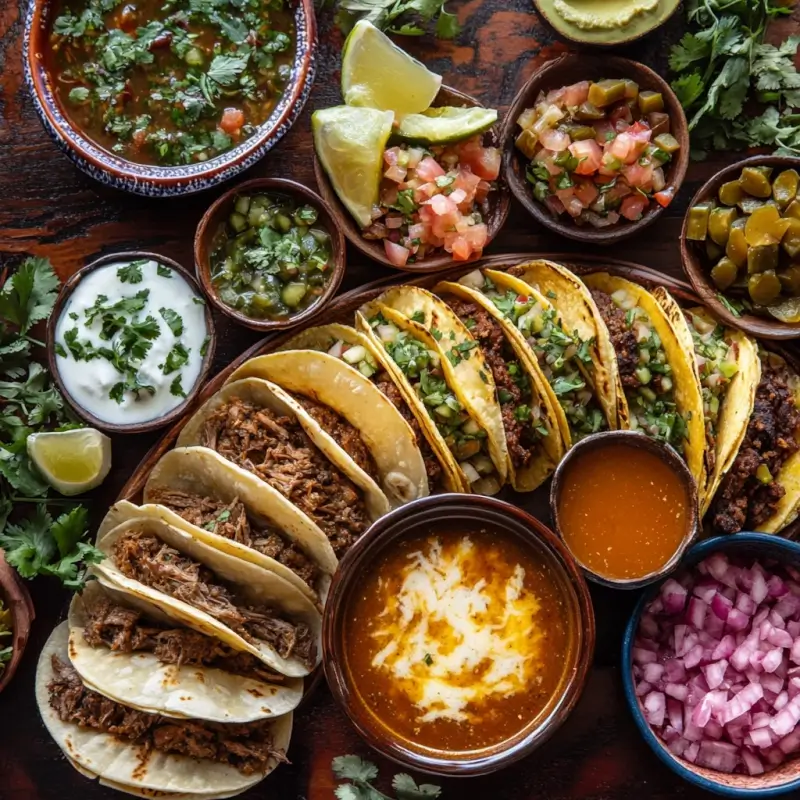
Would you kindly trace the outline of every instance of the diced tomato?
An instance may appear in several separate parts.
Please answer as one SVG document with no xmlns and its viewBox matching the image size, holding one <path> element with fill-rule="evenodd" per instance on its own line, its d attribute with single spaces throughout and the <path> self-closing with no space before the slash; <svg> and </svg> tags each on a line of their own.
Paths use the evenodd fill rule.
<svg viewBox="0 0 800 800">
<path fill-rule="evenodd" d="M 614 107 L 610 113 L 609 118 L 612 124 L 615 128 L 617 122 L 622 121 L 629 125 L 633 124 L 633 117 L 630 109 L 625 102 Z"/>
<path fill-rule="evenodd" d="M 566 86 L 561 88 L 550 90 L 544 99 L 546 103 L 557 106 L 563 104 L 566 90 Z M 588 96 L 588 89 L 587 91 L 587 98 Z"/>
<path fill-rule="evenodd" d="M 442 194 L 436 194 L 428 202 L 436 215 L 441 216 L 457 212 L 457 205 L 450 197 Z"/>
<path fill-rule="evenodd" d="M 669 187 L 661 191 L 657 192 L 654 196 L 654 198 L 661 207 L 666 207 L 673 201 L 675 192 L 674 187 Z"/>
<path fill-rule="evenodd" d="M 445 245 L 452 253 L 455 260 L 467 260 L 472 253 L 472 249 L 468 241 L 462 236 L 456 236 L 449 245 Z"/>
<path fill-rule="evenodd" d="M 635 159 L 635 141 L 626 131 L 618 135 L 614 140 L 607 145 L 606 153 L 624 163 L 630 163 L 631 158 Z"/>
<path fill-rule="evenodd" d="M 581 202 L 575 195 L 574 188 L 556 190 L 556 197 L 560 200 L 566 211 L 570 216 L 575 217 L 579 216 L 584 207 Z"/>
<path fill-rule="evenodd" d="M 226 133 L 231 136 L 238 136 L 245 121 L 245 116 L 242 110 L 230 107 L 224 110 L 220 123 L 220 128 Z"/>
<path fill-rule="evenodd" d="M 400 148 L 396 147 L 385 149 L 383 156 L 385 161 L 388 166 L 393 166 L 398 164 L 399 158 Z"/>
<path fill-rule="evenodd" d="M 479 252 L 484 248 L 488 240 L 488 229 L 485 223 L 478 223 L 480 224 L 473 225 L 465 232 L 465 237 L 470 244 L 474 252 Z"/>
<path fill-rule="evenodd" d="M 563 103 L 568 107 L 573 107 L 581 105 L 587 101 L 590 87 L 589 81 L 582 81 L 565 87 L 563 97 Z"/>
<path fill-rule="evenodd" d="M 491 186 L 486 180 L 481 180 L 476 189 L 474 201 L 481 203 L 486 199 L 488 195 L 491 190 Z"/>
<path fill-rule="evenodd" d="M 408 160 L 408 167 L 412 169 L 416 168 L 425 155 L 423 150 L 419 148 L 410 147 L 407 152 Z"/>
<path fill-rule="evenodd" d="M 384 172 L 384 176 L 389 180 L 399 184 L 405 180 L 407 173 L 407 169 L 396 164 L 391 166 Z"/>
<path fill-rule="evenodd" d="M 637 192 L 625 198 L 622 202 L 620 210 L 622 216 L 631 221 L 636 221 L 641 219 L 643 213 L 649 204 L 648 199 Z"/>
<path fill-rule="evenodd" d="M 603 151 L 595 140 L 590 139 L 573 142 L 569 148 L 570 152 L 579 162 L 574 173 L 581 175 L 591 175 L 597 171 L 601 163 L 603 155 Z"/>
<path fill-rule="evenodd" d="M 616 132 L 614 126 L 608 120 L 604 119 L 593 123 L 592 126 L 596 132 L 595 141 L 602 146 L 616 137 Z"/>
<path fill-rule="evenodd" d="M 597 198 L 599 194 L 599 191 L 594 183 L 589 180 L 577 182 L 574 188 L 575 196 L 581 203 L 584 208 L 588 208 Z"/>
<path fill-rule="evenodd" d="M 545 204 L 553 214 L 558 215 L 565 213 L 565 208 L 559 198 L 553 195 L 548 195 L 545 199 Z"/>
<path fill-rule="evenodd" d="M 419 204 L 424 202 L 441 191 L 435 182 L 429 182 L 415 188 L 413 196 L 414 201 Z"/>
<path fill-rule="evenodd" d="M 499 174 L 501 162 L 501 152 L 498 148 L 490 147 L 483 147 L 479 139 L 473 138 L 459 144 L 459 161 L 463 167 L 468 167 L 477 176 L 486 180 L 495 180 Z"/>
<path fill-rule="evenodd" d="M 539 140 L 544 147 L 555 152 L 560 152 L 566 150 L 570 145 L 571 139 L 567 133 L 553 129 L 547 129 L 540 135 Z"/>
<path fill-rule="evenodd" d="M 640 188 L 646 191 L 652 190 L 653 176 L 653 169 L 652 165 L 641 165 L 637 163 L 622 167 L 622 173 L 630 186 Z"/>
<path fill-rule="evenodd" d="M 383 239 L 384 246 L 387 257 L 392 265 L 398 267 L 405 266 L 410 255 L 410 251 L 406 248 L 398 244 L 393 243 L 387 239 Z"/>
<path fill-rule="evenodd" d="M 652 135 L 652 130 L 646 123 L 640 120 L 636 122 L 628 129 L 627 133 L 632 137 L 638 141 L 650 142 Z"/>
<path fill-rule="evenodd" d="M 623 181 L 618 181 L 617 184 L 606 192 L 606 197 L 610 200 L 621 199 L 633 193 L 633 190 Z"/>
<path fill-rule="evenodd" d="M 438 177 L 445 175 L 445 171 L 443 167 L 438 164 L 432 156 L 427 156 L 419 162 L 416 168 L 416 175 L 423 181 L 433 181 Z"/>
</svg>

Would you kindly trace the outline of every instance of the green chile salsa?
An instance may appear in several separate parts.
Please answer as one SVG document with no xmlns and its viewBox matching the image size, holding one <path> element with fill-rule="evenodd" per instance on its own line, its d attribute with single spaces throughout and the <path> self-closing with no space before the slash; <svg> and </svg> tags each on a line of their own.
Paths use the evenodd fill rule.
<svg viewBox="0 0 800 800">
<path fill-rule="evenodd" d="M 300 205 L 290 196 L 276 193 L 237 196 L 232 211 L 216 232 L 212 244 L 211 277 L 219 299 L 227 305 L 254 319 L 284 319 L 305 310 L 315 303 L 323 293 L 333 273 L 331 240 L 327 231 L 318 224 L 318 211 L 310 205 Z"/>
<path fill-rule="evenodd" d="M 59 102 L 72 124 L 100 146 L 132 162 L 173 166 L 205 161 L 225 151 L 252 135 L 269 117 L 290 78 L 294 38 L 293 17 L 284 0 L 61 0 L 56 6 L 50 38 L 49 65 Z"/>
</svg>

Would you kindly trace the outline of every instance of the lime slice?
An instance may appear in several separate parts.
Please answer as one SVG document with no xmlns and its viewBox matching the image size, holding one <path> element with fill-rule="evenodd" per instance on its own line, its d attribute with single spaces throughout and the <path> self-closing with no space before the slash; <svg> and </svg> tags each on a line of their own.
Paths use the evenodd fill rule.
<svg viewBox="0 0 800 800">
<path fill-rule="evenodd" d="M 346 104 L 393 111 L 399 115 L 422 112 L 429 107 L 438 93 L 442 80 L 441 76 L 431 72 L 425 66 L 398 47 L 383 33 L 367 21 L 361 20 L 355 25 L 344 45 L 342 65 L 342 94 Z"/>
<path fill-rule="evenodd" d="M 89 428 L 58 432 L 32 433 L 27 439 L 27 450 L 30 457 L 47 482 L 63 495 L 70 496 L 84 492 L 96 487 L 106 478 L 111 466 L 111 442 L 109 438 L 97 430 Z"/>
<path fill-rule="evenodd" d="M 431 145 L 456 142 L 486 131 L 494 125 L 498 117 L 497 110 L 476 107 L 437 107 L 428 109 L 419 114 L 410 114 L 403 117 L 395 133 L 402 138 L 411 141 Z"/>
<path fill-rule="evenodd" d="M 383 153 L 392 129 L 394 114 L 390 111 L 344 106 L 338 106 L 316 111 L 312 116 L 312 127 L 316 152 L 339 198 L 362 228 L 369 226 L 372 220 L 371 213 L 379 198 L 379 188 L 383 164 Z"/>
</svg>

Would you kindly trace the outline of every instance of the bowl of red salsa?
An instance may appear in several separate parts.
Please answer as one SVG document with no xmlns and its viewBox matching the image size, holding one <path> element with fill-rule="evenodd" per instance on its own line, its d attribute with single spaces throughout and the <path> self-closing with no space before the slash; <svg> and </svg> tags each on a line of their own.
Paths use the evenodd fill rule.
<svg viewBox="0 0 800 800">
<path fill-rule="evenodd" d="M 180 195 L 203 190 L 233 177 L 269 151 L 294 122 L 310 92 L 315 66 L 316 26 L 312 0 L 220 0 L 211 4 L 175 0 L 39 0 L 31 4 L 26 17 L 25 76 L 37 111 L 44 126 L 61 149 L 82 170 L 112 187 L 150 196 Z"/>
</svg>

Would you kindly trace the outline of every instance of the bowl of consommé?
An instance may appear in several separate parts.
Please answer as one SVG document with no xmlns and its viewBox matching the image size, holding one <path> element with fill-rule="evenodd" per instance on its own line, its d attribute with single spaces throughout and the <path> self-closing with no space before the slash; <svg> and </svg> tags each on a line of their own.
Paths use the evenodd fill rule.
<svg viewBox="0 0 800 800">
<path fill-rule="evenodd" d="M 671 447 L 632 429 L 600 433 L 586 438 L 572 448 L 556 469 L 551 487 L 550 502 L 554 528 L 589 580 L 613 588 L 638 589 L 656 581 L 673 570 L 698 535 L 699 519 L 697 486 L 685 460 Z"/>
<path fill-rule="evenodd" d="M 544 525 L 516 507 L 492 498 L 451 494 L 419 499 L 381 518 L 349 551 L 333 580 L 323 622 L 324 671 L 334 696 L 364 739 L 382 754 L 408 768 L 439 775 L 470 776 L 490 773 L 518 761 L 546 741 L 562 724 L 580 697 L 591 664 L 595 640 L 594 615 L 586 583 L 564 545 Z"/>
</svg>

